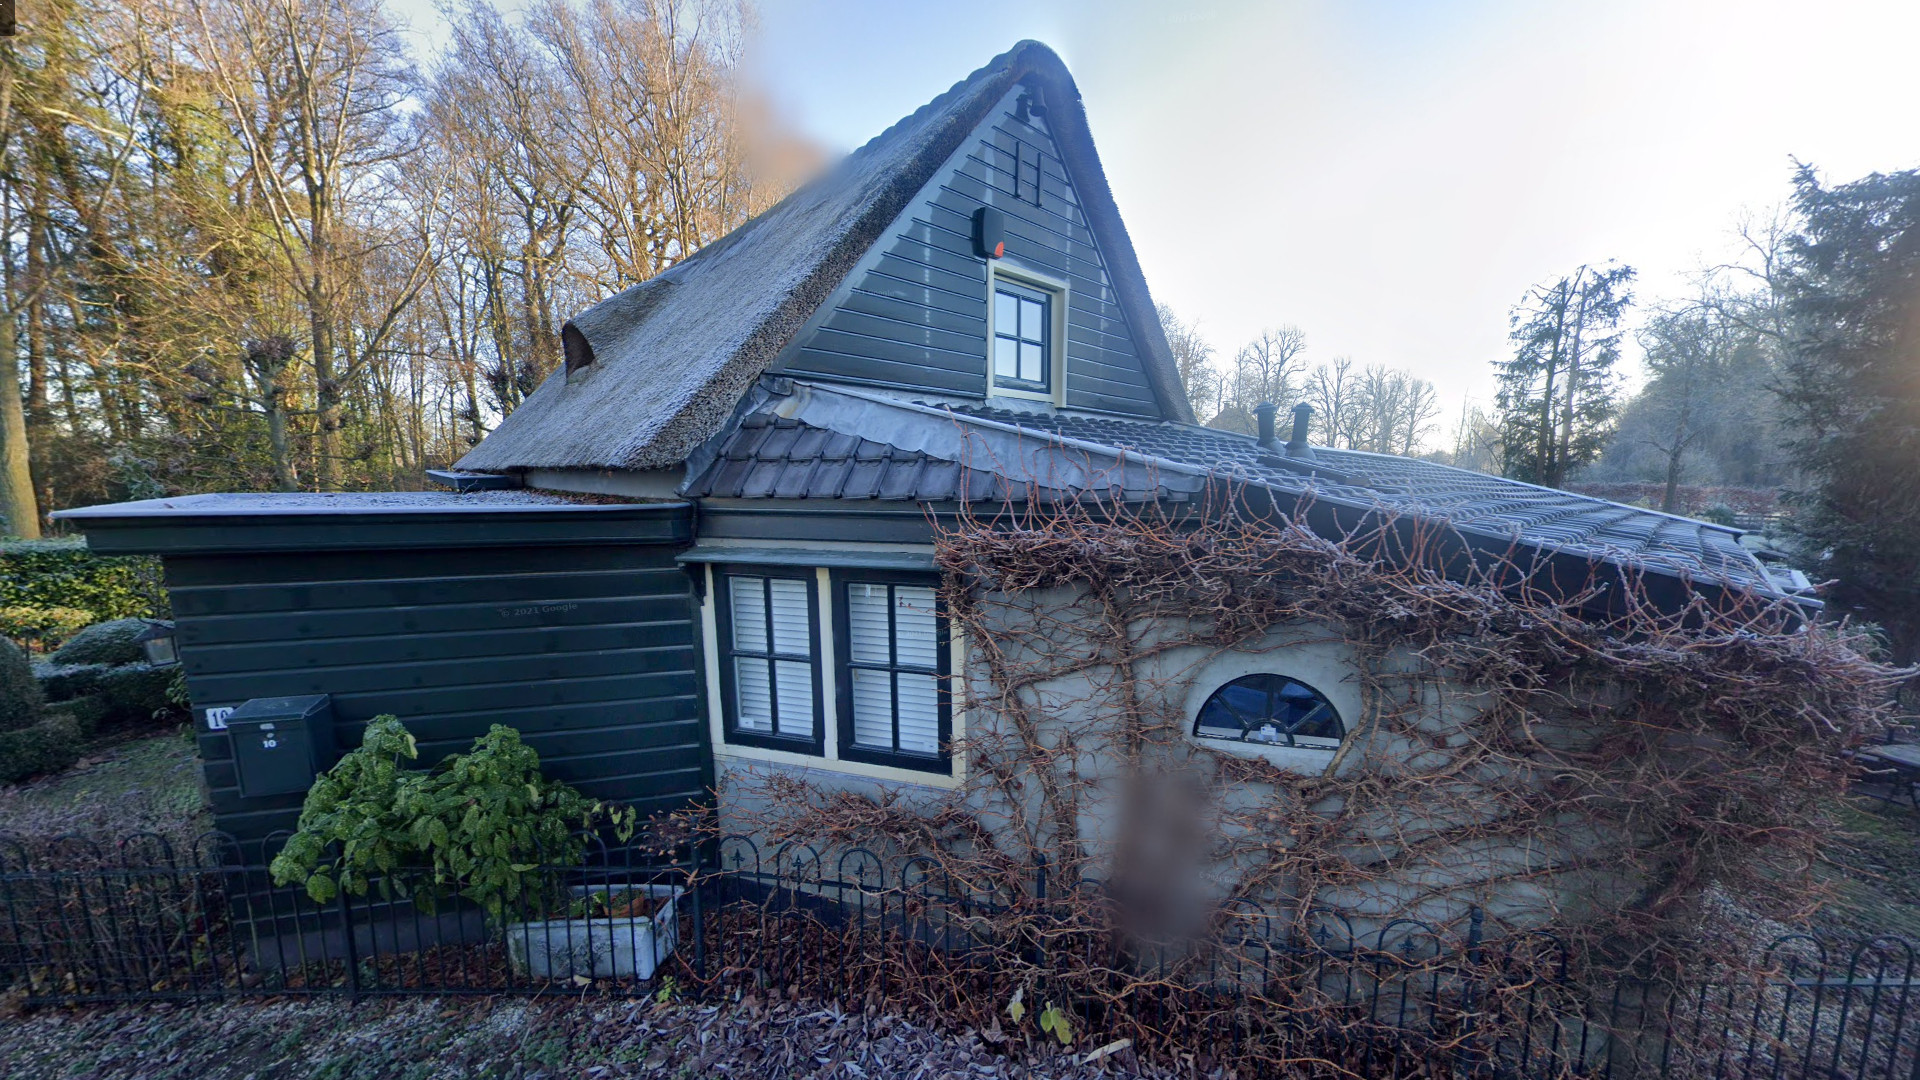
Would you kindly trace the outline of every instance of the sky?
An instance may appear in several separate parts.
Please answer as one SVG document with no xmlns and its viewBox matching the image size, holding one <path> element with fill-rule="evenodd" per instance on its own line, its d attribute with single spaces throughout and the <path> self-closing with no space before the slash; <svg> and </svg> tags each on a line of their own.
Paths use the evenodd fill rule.
<svg viewBox="0 0 1920 1080">
<path fill-rule="evenodd" d="M 1306 331 L 1309 364 L 1339 355 L 1405 369 L 1435 382 L 1450 419 L 1465 401 L 1491 402 L 1491 362 L 1505 354 L 1508 313 L 1531 285 L 1610 258 L 1638 267 L 1641 305 L 1685 294 L 1691 274 L 1732 254 L 1736 219 L 1784 202 L 1796 157 L 1835 181 L 1920 166 L 1920 83 L 1913 78 L 1920 5 L 1909 0 L 1607 0 L 1602 4 L 1533 0 L 1285 0 L 1238 2 L 762 0 L 752 75 L 798 130 L 836 151 L 853 149 L 1024 37 L 1044 41 L 1063 57 L 1082 92 L 1097 148 L 1154 296 L 1194 321 L 1225 357 L 1263 327 L 1291 323 Z M 430 0 L 397 0 L 429 50 L 439 36 Z"/>
</svg>

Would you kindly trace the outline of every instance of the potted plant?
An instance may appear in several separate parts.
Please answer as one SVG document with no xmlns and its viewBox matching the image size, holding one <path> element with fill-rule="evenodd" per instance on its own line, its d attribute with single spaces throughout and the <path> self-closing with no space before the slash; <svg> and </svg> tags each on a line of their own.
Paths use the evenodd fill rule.
<svg viewBox="0 0 1920 1080">
<path fill-rule="evenodd" d="M 330 903 L 341 891 L 363 896 L 372 888 L 408 897 L 427 910 L 446 897 L 458 897 L 478 905 L 505 934 L 515 966 L 537 977 L 648 977 L 674 946 L 673 905 L 677 887 L 609 884 L 559 889 L 554 869 L 579 866 L 585 853 L 583 831 L 607 824 L 622 843 L 633 838 L 637 814 L 632 808 L 609 806 L 541 774 L 537 753 L 511 728 L 495 724 L 467 753 L 451 755 L 427 772 L 405 767 L 419 756 L 416 741 L 396 717 L 382 715 L 368 724 L 362 744 L 316 780 L 306 798 L 297 829 L 269 868 L 277 884 L 302 884 L 317 903 Z"/>
<path fill-rule="evenodd" d="M 516 970 L 536 978 L 651 978 L 658 966 L 677 946 L 677 901 L 682 889 L 671 884 L 573 886 L 564 917 L 507 924 L 506 937 L 509 957 Z"/>
</svg>

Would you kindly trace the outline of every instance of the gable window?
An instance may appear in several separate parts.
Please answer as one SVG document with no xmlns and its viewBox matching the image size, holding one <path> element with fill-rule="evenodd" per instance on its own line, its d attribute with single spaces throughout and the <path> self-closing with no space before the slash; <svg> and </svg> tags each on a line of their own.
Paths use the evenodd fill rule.
<svg viewBox="0 0 1920 1080">
<path fill-rule="evenodd" d="M 1052 397 L 1056 388 L 1054 347 L 1056 306 L 1060 299 L 1058 292 L 995 276 L 994 285 L 992 370 L 995 389 L 1027 396 Z"/>
<path fill-rule="evenodd" d="M 951 708 L 947 686 L 947 628 L 932 580 L 860 573 L 835 575 L 835 601 L 839 754 L 843 759 L 943 773 L 951 772 L 946 746 L 951 737 Z"/>
<path fill-rule="evenodd" d="M 718 575 L 724 586 L 717 607 L 720 668 L 728 740 L 743 744 L 820 753 L 822 740 L 815 589 L 811 576 L 731 572 Z"/>
<path fill-rule="evenodd" d="M 1194 734 L 1198 737 L 1273 746 L 1300 747 L 1337 747 L 1345 734 L 1344 727 L 1332 704 L 1321 693 L 1301 681 L 1279 675 L 1262 673 L 1242 676 L 1220 687 L 1205 701 L 1195 721 Z"/>
</svg>

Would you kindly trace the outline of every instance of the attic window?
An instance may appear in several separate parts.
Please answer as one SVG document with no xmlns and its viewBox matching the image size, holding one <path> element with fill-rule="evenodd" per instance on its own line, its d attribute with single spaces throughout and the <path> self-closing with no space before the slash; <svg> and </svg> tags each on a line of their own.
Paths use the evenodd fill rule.
<svg viewBox="0 0 1920 1080">
<path fill-rule="evenodd" d="M 563 325 L 560 335 L 564 353 L 566 373 L 570 376 L 592 364 L 595 359 L 594 350 L 584 334 L 570 321 Z"/>
<path fill-rule="evenodd" d="M 1056 385 L 1054 346 L 1056 338 L 1055 323 L 1059 295 L 1054 291 L 995 276 L 992 318 L 992 359 L 993 381 L 995 392 L 1052 399 Z"/>
</svg>

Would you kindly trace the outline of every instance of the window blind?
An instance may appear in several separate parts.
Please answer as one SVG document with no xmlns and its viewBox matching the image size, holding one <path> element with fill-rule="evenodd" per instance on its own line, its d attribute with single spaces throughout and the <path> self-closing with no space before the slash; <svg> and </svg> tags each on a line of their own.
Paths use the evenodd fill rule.
<svg viewBox="0 0 1920 1080">
<path fill-rule="evenodd" d="M 939 753 L 938 628 L 935 591 L 930 587 L 852 581 L 845 587 L 853 744 L 875 750 L 933 755 Z"/>
<path fill-rule="evenodd" d="M 735 726 L 738 730 L 810 740 L 815 733 L 812 616 L 807 583 L 803 580 L 742 575 L 728 575 L 735 691 Z"/>
</svg>

